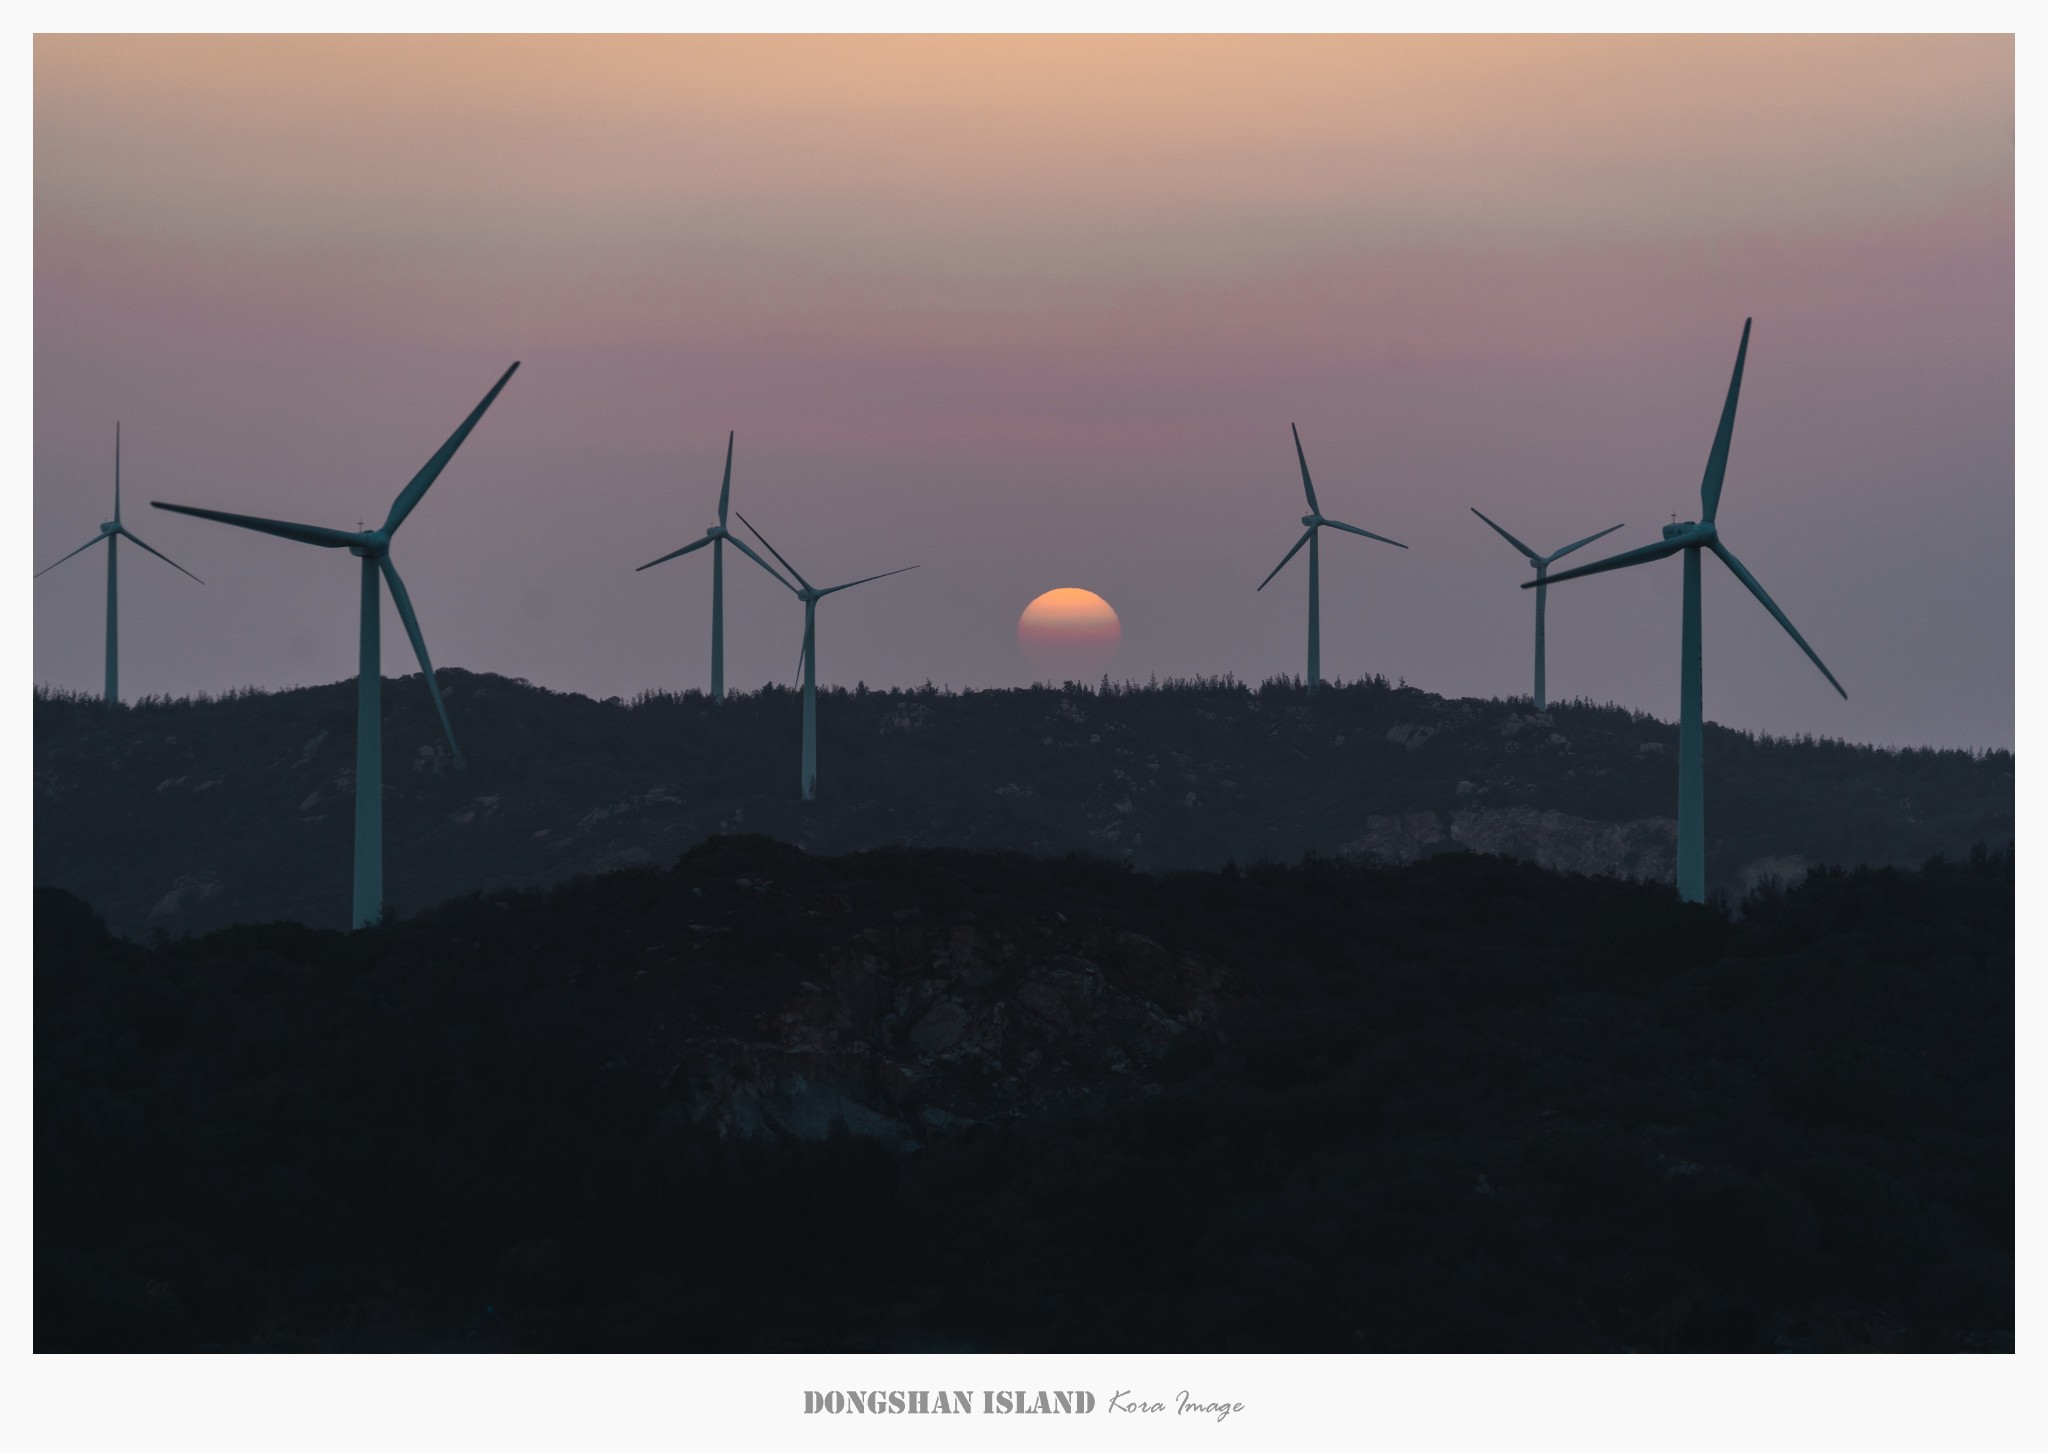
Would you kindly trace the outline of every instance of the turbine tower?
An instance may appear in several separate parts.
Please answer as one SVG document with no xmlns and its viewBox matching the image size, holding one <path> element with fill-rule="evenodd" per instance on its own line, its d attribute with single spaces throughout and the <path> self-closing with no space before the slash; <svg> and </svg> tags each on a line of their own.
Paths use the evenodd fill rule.
<svg viewBox="0 0 2048 1453">
<path fill-rule="evenodd" d="M 392 537 L 418 504 L 517 369 L 516 361 L 454 432 L 396 497 L 382 525 L 374 530 L 346 531 L 154 501 L 152 507 L 215 521 L 322 548 L 344 548 L 360 559 L 360 635 L 352 927 L 361 928 L 375 921 L 382 911 L 381 710 L 380 637 L 381 575 L 410 638 L 458 768 L 465 766 L 406 588 L 389 555 Z"/>
<path fill-rule="evenodd" d="M 1547 709 L 1545 669 L 1545 613 L 1547 586 L 1546 573 L 1549 565 L 1564 556 L 1624 526 L 1619 524 L 1566 546 L 1546 556 L 1540 556 L 1474 507 L 1471 511 L 1492 528 L 1515 549 L 1525 556 L 1537 573 L 1534 585 L 1536 592 L 1534 676 L 1533 703 L 1537 713 Z"/>
<path fill-rule="evenodd" d="M 1321 515 L 1297 430 L 1291 424 L 1309 513 L 1301 517 L 1304 533 L 1257 589 L 1261 591 L 1306 543 L 1309 547 L 1309 594 L 1307 691 L 1311 697 L 1316 693 L 1320 680 L 1319 545 L 1318 530 L 1326 526 L 1407 549 L 1402 543 Z"/>
<path fill-rule="evenodd" d="M 823 589 L 813 588 L 742 514 L 739 518 L 801 585 L 788 587 L 803 601 L 805 608 L 805 629 L 800 653 L 803 679 L 803 707 L 801 773 L 802 801 L 815 801 L 816 774 L 816 709 L 815 620 L 817 602 L 825 596 L 865 583 L 920 567 L 905 567 Z"/>
<path fill-rule="evenodd" d="M 1684 553 L 1683 568 L 1677 886 L 1681 900 L 1705 902 L 1705 853 L 1703 812 L 1701 610 L 1701 551 L 1714 553 L 1777 621 L 1845 700 L 1847 693 L 1761 585 L 1719 538 L 1716 521 L 1752 321 L 1746 319 L 1730 384 L 1701 485 L 1701 520 L 1665 525 L 1662 541 L 1551 576 L 1552 584 Z M 1525 582 L 1524 590 L 1538 582 Z"/>
<path fill-rule="evenodd" d="M 141 540 L 126 528 L 121 519 L 120 425 L 117 421 L 116 440 L 114 517 L 101 524 L 98 535 L 37 574 L 36 579 L 76 555 L 104 541 L 107 547 L 107 576 L 104 685 L 105 704 L 110 710 L 118 705 L 118 620 L 117 559 L 118 539 L 125 537 L 137 546 L 202 584 L 198 577 Z"/>
<path fill-rule="evenodd" d="M 724 698 L 723 590 L 723 545 L 728 540 L 784 585 L 790 584 L 726 527 L 733 451 L 733 434 L 729 430 L 728 447 L 716 525 L 706 529 L 704 537 L 635 569 L 636 573 L 710 545 L 713 551 L 713 588 L 711 679 L 711 698 L 714 704 L 722 705 Z"/>
</svg>

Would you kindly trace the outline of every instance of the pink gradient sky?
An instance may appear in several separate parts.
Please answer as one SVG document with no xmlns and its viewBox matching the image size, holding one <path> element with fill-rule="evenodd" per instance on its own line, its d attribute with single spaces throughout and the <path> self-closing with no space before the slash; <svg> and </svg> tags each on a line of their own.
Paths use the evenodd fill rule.
<svg viewBox="0 0 2048 1453">
<path fill-rule="evenodd" d="M 695 537 L 713 514 L 726 429 L 738 430 L 733 498 L 814 581 L 925 566 L 834 599 L 819 625 L 824 680 L 993 686 L 1029 679 L 1013 627 L 1032 595 L 1068 583 L 1100 591 L 1124 619 L 1119 674 L 1301 671 L 1305 571 L 1252 591 L 1300 529 L 1288 423 L 1299 423 L 1326 511 L 1412 547 L 1336 538 L 1324 553 L 1324 667 L 1463 694 L 1527 691 L 1531 604 L 1522 563 L 1466 510 L 1474 504 L 1542 549 L 1625 520 L 1616 549 L 1689 517 L 1743 317 L 1757 319 L 1721 520 L 1726 536 L 1850 689 L 1842 703 L 1738 585 L 1716 573 L 1706 592 L 1707 714 L 1730 725 L 1897 743 L 2013 743 L 2013 47 L 2006 38 L 470 39 L 40 38 L 36 45 L 35 565 L 84 542 L 107 511 L 113 420 L 124 420 L 130 527 L 211 583 L 123 556 L 125 693 L 339 680 L 355 671 L 353 562 L 141 508 L 149 497 L 344 526 L 371 520 L 511 359 L 525 366 L 401 535 L 396 550 L 437 661 L 602 695 L 706 680 L 709 563 L 631 568 Z M 1550 609 L 1551 692 L 1676 711 L 1676 565 L 1558 587 Z M 36 680 L 97 687 L 103 576 L 95 555 L 36 582 Z M 728 572 L 728 679 L 750 686 L 788 669 L 802 610 L 752 568 Z M 405 649 L 388 620 L 387 671 Z"/>
</svg>

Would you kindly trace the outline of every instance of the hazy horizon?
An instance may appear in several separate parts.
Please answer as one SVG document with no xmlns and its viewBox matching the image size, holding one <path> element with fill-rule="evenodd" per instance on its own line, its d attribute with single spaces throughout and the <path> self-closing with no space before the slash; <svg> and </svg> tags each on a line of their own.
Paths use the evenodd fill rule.
<svg viewBox="0 0 2048 1453">
<path fill-rule="evenodd" d="M 1568 565 L 1645 543 L 1698 509 L 1698 483 L 1744 317 L 1756 319 L 1720 519 L 1725 537 L 1849 690 L 1844 703 L 1725 570 L 1706 564 L 1705 715 L 1730 727 L 1906 746 L 2014 745 L 2013 45 L 2010 37 L 464 38 L 39 37 L 35 46 L 35 570 L 89 539 L 111 504 L 114 421 L 123 421 L 125 522 L 207 585 L 126 548 L 121 557 L 123 695 L 323 684 L 355 674 L 357 575 L 348 557 L 148 509 L 150 498 L 347 528 L 372 521 L 514 358 L 524 365 L 394 544 L 435 662 L 602 697 L 707 685 L 710 577 L 707 551 L 635 574 L 713 522 L 728 430 L 736 431 L 732 500 L 820 585 L 919 563 L 923 569 L 836 596 L 818 612 L 821 682 L 975 687 L 1029 683 L 1017 613 L 1055 586 L 1099 592 L 1123 621 L 1113 679 L 1233 674 L 1248 682 L 1304 670 L 1306 559 L 1253 592 L 1301 531 L 1290 424 L 1298 424 L 1324 512 L 1410 546 L 1326 536 L 1321 560 L 1325 676 L 1381 675 L 1453 697 L 1528 693 L 1533 605 L 1523 560 L 1467 511 L 1475 505 L 1540 551 L 1624 522 Z M 1550 591 L 1549 693 L 1676 715 L 1679 568 L 1674 560 Z M 36 682 L 98 690 L 105 566 L 91 551 L 34 584 Z M 791 681 L 803 610 L 779 585 L 727 552 L 727 682 Z M 384 672 L 417 669 L 394 612 L 385 612 Z"/>
</svg>

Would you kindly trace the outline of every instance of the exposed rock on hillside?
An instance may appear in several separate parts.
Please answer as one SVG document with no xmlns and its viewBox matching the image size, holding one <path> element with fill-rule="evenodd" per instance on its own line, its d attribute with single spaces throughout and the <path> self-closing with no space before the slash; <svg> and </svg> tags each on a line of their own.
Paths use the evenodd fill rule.
<svg viewBox="0 0 2048 1453">
<path fill-rule="evenodd" d="M 1080 942 L 1065 943 L 1042 929 L 989 933 L 968 924 L 944 927 L 910 924 L 866 931 L 820 963 L 817 980 L 804 980 L 749 1037 L 715 1036 L 679 1040 L 669 1088 L 686 1096 L 690 1120 L 743 1136 L 777 1131 L 816 1139 L 840 1118 L 850 1131 L 909 1148 L 927 1133 L 990 1119 L 1109 1104 L 1118 1098 L 1160 1089 L 1148 1073 L 1183 1042 L 1210 1037 L 1229 999 L 1233 975 L 1220 965 L 1128 933 L 1093 932 Z"/>
<path fill-rule="evenodd" d="M 1406 863 L 1440 851 L 1467 850 L 1521 858 L 1553 870 L 1670 882 L 1675 876 L 1676 824 L 1672 818 L 1652 818 L 1620 823 L 1603 823 L 1552 810 L 1512 807 L 1462 810 L 1444 814 L 1429 812 L 1368 817 L 1366 833 L 1342 845 L 1344 856 L 1388 864 Z"/>
</svg>

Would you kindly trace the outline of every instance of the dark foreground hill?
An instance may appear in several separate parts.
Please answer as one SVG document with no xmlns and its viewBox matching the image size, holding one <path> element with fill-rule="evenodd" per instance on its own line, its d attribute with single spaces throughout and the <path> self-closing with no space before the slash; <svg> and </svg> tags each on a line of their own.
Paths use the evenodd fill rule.
<svg viewBox="0 0 2048 1453">
<path fill-rule="evenodd" d="M 2011 1349 L 2014 1322 L 2013 865 L 2009 852 L 1903 870 L 1826 871 L 1748 900 L 1740 917 L 1677 902 L 1668 889 L 1458 853 L 1395 868 L 1326 863 L 1156 877 L 1099 862 L 897 849 L 829 859 L 756 838 L 718 838 L 680 859 L 532 893 L 472 897 L 355 935 L 275 924 L 141 946 L 115 938 L 70 894 L 39 892 L 35 928 L 35 1339 L 37 1348 L 896 1349 L 900 1350 Z"/>
<path fill-rule="evenodd" d="M 1322 855 L 1400 863 L 1449 849 L 1508 854 L 1562 869 L 1671 880 L 1675 837 L 1675 728 L 1636 712 L 1576 703 L 1538 717 L 1525 701 L 1449 700 L 1379 680 L 1331 688 L 1310 704 L 1297 684 L 1212 681 L 1126 689 L 827 692 L 820 697 L 820 801 L 798 801 L 799 697 L 784 688 L 736 697 L 717 709 L 698 693 L 603 703 L 498 677 L 443 670 L 450 711 L 471 765 L 454 770 L 420 677 L 391 681 L 385 693 L 387 897 L 402 912 L 482 889 L 535 886 L 634 863 L 662 863 L 717 832 L 757 831 L 825 853 L 901 844 L 1120 858 L 1146 869 L 1204 868 Z M 129 935 L 282 919 L 339 927 L 347 923 L 354 781 L 354 685 L 199 701 L 149 701 L 109 716 L 97 702 L 40 695 L 35 706 L 35 883 L 77 892 Z M 1809 864 L 1905 864 L 2012 840 L 2013 756 L 1764 739 L 1708 725 L 1708 880 L 1739 895 L 1766 875 L 1795 880 Z"/>
</svg>

